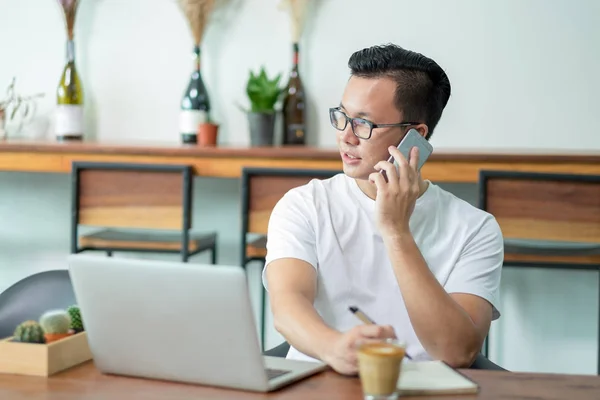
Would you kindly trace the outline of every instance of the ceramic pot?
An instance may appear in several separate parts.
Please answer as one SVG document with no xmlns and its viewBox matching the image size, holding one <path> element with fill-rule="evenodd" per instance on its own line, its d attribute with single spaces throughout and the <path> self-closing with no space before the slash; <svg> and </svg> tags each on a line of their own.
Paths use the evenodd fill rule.
<svg viewBox="0 0 600 400">
<path fill-rule="evenodd" d="M 275 113 L 264 113 L 248 112 L 248 120 L 250 131 L 250 138 L 251 146 L 255 147 L 264 146 L 272 146 L 274 142 L 275 118 Z"/>
<path fill-rule="evenodd" d="M 49 343 L 60 340 L 73 334 L 74 333 L 71 332 L 67 333 L 45 333 L 44 335 L 46 343 Z"/>
<path fill-rule="evenodd" d="M 203 123 L 198 126 L 197 133 L 197 141 L 198 145 L 203 146 L 217 146 L 217 141 L 219 125 L 214 124 L 210 123 Z"/>
</svg>

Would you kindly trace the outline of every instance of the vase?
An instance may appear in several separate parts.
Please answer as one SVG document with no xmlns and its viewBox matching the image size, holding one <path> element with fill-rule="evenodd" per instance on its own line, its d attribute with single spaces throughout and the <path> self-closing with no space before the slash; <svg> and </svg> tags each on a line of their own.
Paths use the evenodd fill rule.
<svg viewBox="0 0 600 400">
<path fill-rule="evenodd" d="M 275 113 L 248 112 L 248 119 L 250 131 L 250 141 L 252 147 L 268 146 L 272 146 L 274 142 L 275 116 Z"/>
</svg>

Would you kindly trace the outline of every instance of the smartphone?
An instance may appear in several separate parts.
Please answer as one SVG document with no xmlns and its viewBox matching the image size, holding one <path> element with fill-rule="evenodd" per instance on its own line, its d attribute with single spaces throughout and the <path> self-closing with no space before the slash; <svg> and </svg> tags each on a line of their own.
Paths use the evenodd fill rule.
<svg viewBox="0 0 600 400">
<path fill-rule="evenodd" d="M 397 147 L 399 151 L 403 154 L 406 159 L 410 161 L 410 152 L 413 147 L 417 147 L 419 150 L 419 161 L 417 167 L 417 171 L 419 171 L 432 153 L 433 149 L 432 145 L 415 129 L 410 129 Z M 393 162 L 397 170 L 398 168 L 398 164 L 391 155 L 387 162 Z M 387 182 L 387 177 L 383 169 L 379 172 L 383 174 Z"/>
</svg>

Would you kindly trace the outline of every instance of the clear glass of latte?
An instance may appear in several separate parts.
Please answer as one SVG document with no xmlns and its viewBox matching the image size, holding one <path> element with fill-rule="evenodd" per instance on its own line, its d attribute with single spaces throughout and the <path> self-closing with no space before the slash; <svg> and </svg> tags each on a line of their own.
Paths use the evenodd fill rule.
<svg viewBox="0 0 600 400">
<path fill-rule="evenodd" d="M 359 376 L 363 390 L 365 400 L 396 400 L 398 396 L 397 384 L 400 377 L 402 362 L 406 353 L 406 344 L 394 339 L 387 339 L 377 342 L 364 344 L 358 348 Z"/>
</svg>

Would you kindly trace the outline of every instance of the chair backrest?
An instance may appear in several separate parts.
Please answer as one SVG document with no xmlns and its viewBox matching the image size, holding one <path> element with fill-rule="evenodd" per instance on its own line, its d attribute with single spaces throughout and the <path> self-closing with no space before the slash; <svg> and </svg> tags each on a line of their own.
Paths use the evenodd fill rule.
<svg viewBox="0 0 600 400">
<path fill-rule="evenodd" d="M 126 228 L 157 229 L 191 229 L 192 175 L 191 165 L 168 165 L 88 162 L 74 162 L 72 166 L 73 188 L 72 187 L 73 228 L 79 225 Z"/>
<path fill-rule="evenodd" d="M 266 234 L 271 213 L 277 202 L 291 189 L 308 183 L 313 179 L 327 179 L 341 172 L 340 170 L 293 169 L 271 168 L 247 168 L 242 169 L 242 212 L 243 236 L 247 233 Z"/>
<path fill-rule="evenodd" d="M 600 244 L 600 175 L 584 175 L 498 171 L 480 171 L 480 207 L 494 215 L 500 226 L 505 239 L 517 239 L 566 242 L 574 242 L 586 244 Z"/>
<path fill-rule="evenodd" d="M 512 238 L 600 243 L 600 176 L 491 171 L 480 171 L 481 207 L 494 215 L 500 224 L 505 237 Z"/>
<path fill-rule="evenodd" d="M 76 299 L 68 270 L 50 270 L 31 275 L 15 283 L 0 294 L 0 338 L 12 336 L 17 325 L 26 320 L 38 320 L 45 311 L 56 309 L 65 309 L 69 306 L 76 304 Z"/>
</svg>

